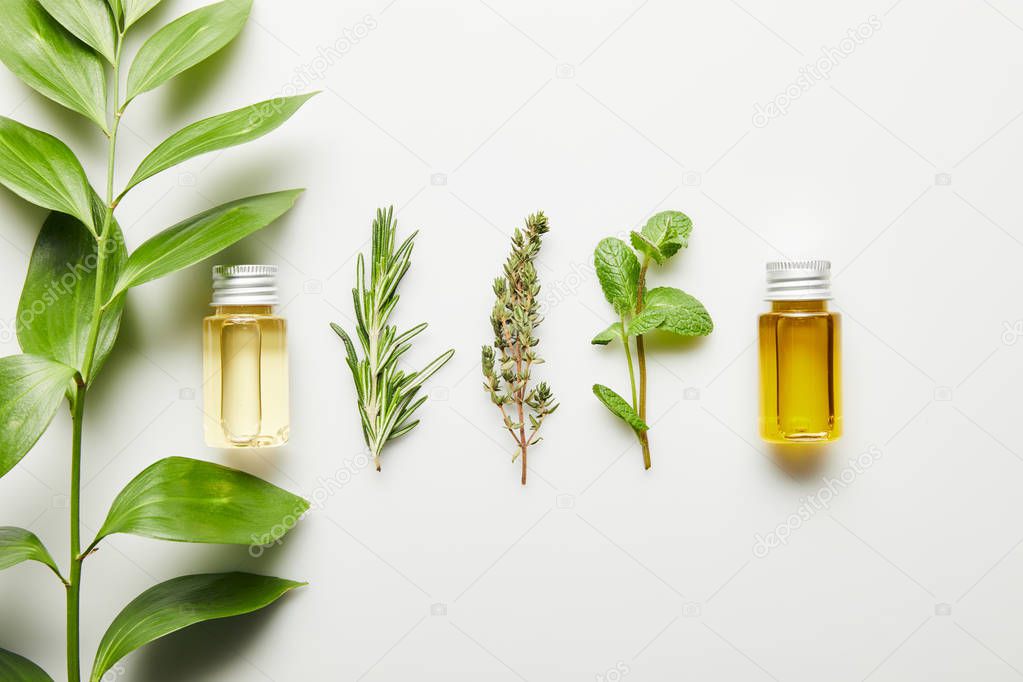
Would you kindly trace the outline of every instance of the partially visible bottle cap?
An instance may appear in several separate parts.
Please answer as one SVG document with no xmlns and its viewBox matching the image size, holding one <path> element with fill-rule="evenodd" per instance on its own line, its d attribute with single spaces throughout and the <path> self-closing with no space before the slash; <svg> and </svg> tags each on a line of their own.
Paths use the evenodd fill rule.
<svg viewBox="0 0 1023 682">
<path fill-rule="evenodd" d="M 277 265 L 215 265 L 213 269 L 213 292 L 211 306 L 243 306 L 276 305 L 279 301 L 277 293 Z"/>
<path fill-rule="evenodd" d="M 779 261 L 767 263 L 767 301 L 789 301 L 828 300 L 832 299 L 831 284 L 831 262 L 824 260 L 802 260 L 798 261 Z"/>
</svg>

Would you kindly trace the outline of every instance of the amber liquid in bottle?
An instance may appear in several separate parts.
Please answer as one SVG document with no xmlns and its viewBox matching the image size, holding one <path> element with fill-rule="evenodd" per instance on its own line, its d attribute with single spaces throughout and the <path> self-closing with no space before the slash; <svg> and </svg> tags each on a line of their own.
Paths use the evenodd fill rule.
<svg viewBox="0 0 1023 682">
<path fill-rule="evenodd" d="M 288 369 L 285 320 L 273 314 L 273 307 L 269 305 L 227 305 L 216 307 L 213 315 L 205 318 L 203 326 L 205 439 L 207 446 L 223 448 L 280 446 L 287 442 L 289 433 Z"/>
<path fill-rule="evenodd" d="M 771 312 L 761 315 L 759 322 L 761 405 L 760 434 L 765 441 L 777 443 L 824 442 L 836 440 L 842 434 L 840 315 L 829 311 L 825 300 L 806 301 L 773 301 Z"/>
</svg>

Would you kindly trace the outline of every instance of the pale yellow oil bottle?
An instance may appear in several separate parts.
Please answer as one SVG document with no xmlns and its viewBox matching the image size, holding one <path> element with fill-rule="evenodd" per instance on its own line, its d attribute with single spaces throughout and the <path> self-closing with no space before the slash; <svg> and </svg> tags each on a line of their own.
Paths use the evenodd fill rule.
<svg viewBox="0 0 1023 682">
<path fill-rule="evenodd" d="M 273 447 L 286 444 L 289 434 L 289 383 L 285 319 L 274 314 L 276 299 L 276 267 L 263 265 L 215 266 L 214 279 L 213 314 L 205 318 L 203 325 L 205 442 L 208 446 L 222 448 Z"/>
<path fill-rule="evenodd" d="M 841 319 L 839 314 L 829 311 L 827 301 L 831 299 L 830 263 L 825 260 L 768 263 L 768 300 L 772 302 L 772 311 L 762 315 L 759 321 L 760 387 L 760 432 L 763 440 L 774 443 L 809 443 L 834 441 L 842 434 L 841 379 Z"/>
</svg>

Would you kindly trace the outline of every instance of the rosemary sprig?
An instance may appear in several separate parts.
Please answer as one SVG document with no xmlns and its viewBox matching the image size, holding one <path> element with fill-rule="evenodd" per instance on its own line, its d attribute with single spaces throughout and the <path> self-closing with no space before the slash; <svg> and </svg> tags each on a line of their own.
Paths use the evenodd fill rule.
<svg viewBox="0 0 1023 682">
<path fill-rule="evenodd" d="M 521 481 L 524 486 L 527 480 L 527 448 L 542 441 L 539 431 L 545 419 L 557 409 L 549 386 L 542 382 L 534 388 L 529 388 L 532 367 L 545 361 L 534 351 L 539 342 L 533 331 L 543 322 L 539 309 L 540 285 L 534 263 L 541 247 L 542 236 L 549 231 L 548 221 L 542 211 L 526 219 L 525 230 L 516 229 L 512 239 L 512 251 L 504 265 L 504 276 L 496 279 L 493 286 L 496 299 L 491 318 L 494 335 L 493 345 L 482 347 L 482 369 L 485 380 L 484 387 L 500 410 L 504 426 L 514 439 L 517 447 L 512 462 L 521 457 Z"/>
<path fill-rule="evenodd" d="M 427 328 L 427 323 L 421 323 L 402 333 L 387 322 L 399 299 L 398 286 L 410 267 L 412 250 L 417 232 L 413 233 L 395 250 L 397 223 L 393 217 L 393 206 L 385 211 L 379 208 L 372 226 L 372 247 L 368 282 L 363 254 L 359 254 L 357 261 L 357 281 L 352 293 L 357 321 L 357 335 L 364 356 L 360 359 L 350 336 L 337 324 L 330 324 L 346 346 L 346 361 L 352 373 L 358 396 L 358 404 L 365 441 L 372 453 L 377 471 L 381 470 L 380 457 L 385 445 L 390 441 L 408 433 L 421 422 L 411 418 L 428 397 L 416 397 L 426 380 L 448 362 L 455 352 L 452 348 L 417 372 L 408 372 L 398 369 L 398 360 L 411 346 L 411 340 Z"/>
</svg>

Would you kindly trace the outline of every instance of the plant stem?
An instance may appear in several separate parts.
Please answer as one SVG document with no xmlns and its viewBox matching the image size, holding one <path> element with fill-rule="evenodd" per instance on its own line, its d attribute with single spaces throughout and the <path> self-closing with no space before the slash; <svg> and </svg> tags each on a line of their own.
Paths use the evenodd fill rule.
<svg viewBox="0 0 1023 682">
<path fill-rule="evenodd" d="M 521 480 L 522 485 L 526 485 L 527 479 L 527 456 L 528 444 L 526 437 L 524 405 L 525 395 L 525 381 L 523 380 L 523 385 L 516 393 L 516 400 L 519 428 L 519 432 L 517 440 L 519 440 L 522 471 Z M 521 343 L 516 341 L 513 350 L 513 354 L 515 359 L 517 376 L 521 378 L 523 364 Z"/>
<path fill-rule="evenodd" d="M 119 81 L 122 35 L 118 38 L 113 69 L 114 93 L 114 112 L 108 149 L 107 179 L 105 213 L 101 233 L 98 240 L 95 288 L 89 338 L 86 346 L 82 372 L 86 385 L 91 381 L 96 346 L 100 329 L 100 321 L 104 303 L 103 299 L 108 242 L 113 222 L 113 214 L 116 207 L 113 185 L 117 136 L 123 108 L 118 105 L 119 97 Z"/>
<path fill-rule="evenodd" d="M 632 406 L 634 410 L 638 410 L 636 381 L 635 377 L 635 373 L 629 338 L 625 331 L 626 322 L 623 315 L 621 319 L 622 331 L 621 338 L 627 360 L 630 379 Z"/>
<path fill-rule="evenodd" d="M 640 383 L 640 393 L 638 414 L 643 422 L 646 422 L 646 411 L 647 375 L 646 368 L 644 340 L 642 334 L 637 337 L 637 353 L 639 369 Z M 647 432 L 645 431 L 639 434 L 639 438 L 643 453 L 644 465 L 644 469 L 651 469 L 651 459 L 649 441 Z"/>
<path fill-rule="evenodd" d="M 84 384 L 81 380 L 76 389 L 72 404 L 73 435 L 70 510 L 70 576 L 67 586 L 67 665 L 69 682 L 80 682 L 79 630 L 79 617 L 81 560 L 79 556 L 81 547 L 80 534 L 80 498 L 82 432 L 86 390 Z"/>
<path fill-rule="evenodd" d="M 119 33 L 113 67 L 113 120 L 109 140 L 106 197 L 103 225 L 97 244 L 97 259 L 94 295 L 88 340 L 86 345 L 81 375 L 72 401 L 73 423 L 72 466 L 70 504 L 70 576 L 67 588 L 67 665 L 69 682 L 81 682 L 79 624 L 82 566 L 80 520 L 81 473 L 83 421 L 86 397 L 93 373 L 96 349 L 104 306 L 105 281 L 108 246 L 116 204 L 113 187 L 117 134 L 123 109 L 119 104 L 119 85 L 120 61 L 123 33 Z"/>
<path fill-rule="evenodd" d="M 639 395 L 638 412 L 640 419 L 646 422 L 647 375 L 644 336 L 641 334 L 636 336 L 637 356 L 639 371 Z M 648 255 L 643 261 L 638 280 L 637 307 L 636 311 L 637 315 L 643 311 L 646 276 L 650 260 Z M 644 466 L 647 470 L 652 467 L 648 435 L 645 431 L 638 435 L 643 450 Z"/>
</svg>

